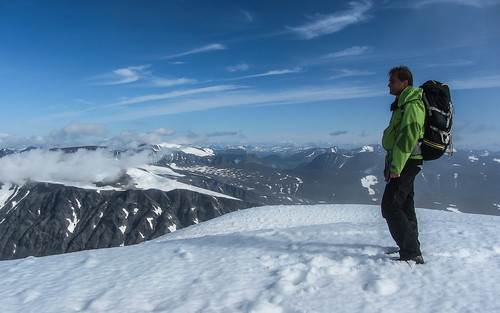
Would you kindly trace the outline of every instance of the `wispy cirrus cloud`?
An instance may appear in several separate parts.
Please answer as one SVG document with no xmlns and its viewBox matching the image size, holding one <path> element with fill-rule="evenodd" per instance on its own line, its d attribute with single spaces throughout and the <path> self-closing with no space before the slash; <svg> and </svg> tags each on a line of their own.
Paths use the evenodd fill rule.
<svg viewBox="0 0 500 313">
<path fill-rule="evenodd" d="M 146 70 L 152 66 L 148 63 L 147 65 L 133 66 L 118 69 L 106 74 L 97 77 L 98 82 L 95 84 L 100 85 L 115 85 L 126 84 L 138 81 L 142 77 L 151 73 Z"/>
<path fill-rule="evenodd" d="M 368 1 L 356 2 L 350 2 L 351 9 L 339 13 L 323 16 L 324 15 L 319 16 L 313 21 L 304 25 L 295 27 L 287 27 L 291 30 L 297 33 L 305 39 L 312 39 L 321 36 L 338 32 L 350 25 L 358 23 L 366 20 L 370 17 L 367 14 L 373 6 L 372 2 L 367 0 Z"/>
<path fill-rule="evenodd" d="M 245 79 L 261 77 L 279 75 L 291 74 L 296 73 L 304 72 L 303 68 L 297 67 L 292 69 L 277 70 L 273 70 L 263 73 L 256 74 L 238 77 L 231 79 L 234 80 Z"/>
<path fill-rule="evenodd" d="M 450 88 L 457 90 L 462 89 L 473 89 L 492 88 L 496 88 L 500 87 L 500 75 L 492 75 L 490 76 L 486 76 L 474 77 L 462 79 L 458 79 L 452 80 L 448 82 Z"/>
<path fill-rule="evenodd" d="M 358 56 L 371 51 L 372 49 L 371 47 L 367 46 L 354 46 L 344 50 L 333 52 L 326 55 L 322 58 L 337 58 L 354 56 Z"/>
<path fill-rule="evenodd" d="M 245 10 L 240 10 L 240 11 L 244 17 L 245 21 L 249 22 L 253 22 L 254 20 L 253 16 L 252 15 L 249 11 Z"/>
<path fill-rule="evenodd" d="M 167 87 L 184 84 L 194 83 L 197 81 L 194 79 L 181 78 L 175 79 L 167 79 L 159 77 L 151 77 L 150 80 L 153 86 L 162 87 Z"/>
<path fill-rule="evenodd" d="M 304 88 L 296 88 L 280 90 L 271 90 L 267 91 L 250 89 L 232 90 L 229 92 L 215 92 L 198 97 L 176 98 L 164 103 L 160 102 L 156 104 L 147 106 L 134 106 L 127 108 L 120 112 L 103 118 L 103 122 L 110 122 L 134 120 L 155 116 L 170 115 L 190 112 L 203 111 L 225 107 L 244 106 L 264 106 L 294 104 L 306 103 L 308 104 L 321 101 L 329 101 L 345 99 L 366 98 L 386 95 L 385 90 L 381 90 L 376 86 L 371 87 L 367 86 L 336 87 L 337 86 L 324 87 Z"/>
<path fill-rule="evenodd" d="M 374 72 L 367 71 L 363 71 L 344 69 L 342 69 L 337 72 L 339 73 L 328 78 L 331 80 L 348 77 L 365 76 L 373 75 L 376 73 Z"/>
<path fill-rule="evenodd" d="M 82 110 L 66 111 L 59 112 L 56 114 L 52 115 L 52 118 L 62 118 L 64 119 L 81 117 L 90 113 L 105 109 L 109 109 L 115 107 L 119 107 L 149 102 L 150 101 L 168 100 L 177 101 L 182 98 L 191 96 L 196 97 L 196 95 L 205 94 L 212 94 L 210 93 L 220 94 L 229 91 L 248 88 L 247 86 L 241 85 L 218 85 L 199 88 L 180 90 L 159 94 L 150 94 L 129 98 L 123 98 L 117 102 L 96 106 Z M 65 133 L 62 130 L 58 133 Z"/>
<path fill-rule="evenodd" d="M 217 85 L 215 86 L 205 87 L 193 89 L 174 91 L 161 94 L 153 94 L 141 96 L 123 100 L 110 104 L 104 107 L 111 107 L 116 106 L 133 104 L 146 102 L 151 101 L 170 99 L 175 98 L 192 95 L 203 93 L 207 93 L 220 92 L 231 90 L 246 88 L 245 86 L 231 85 Z"/>
<path fill-rule="evenodd" d="M 197 82 L 193 79 L 183 78 L 173 78 L 171 79 L 155 76 L 150 69 L 152 65 L 148 64 L 147 65 L 131 66 L 114 70 L 109 73 L 96 77 L 97 82 L 96 85 L 118 85 L 142 82 L 151 87 L 165 87 Z"/>
<path fill-rule="evenodd" d="M 189 55 L 207 52 L 212 51 L 223 50 L 228 49 L 224 45 L 217 43 L 213 44 L 211 44 L 198 48 L 184 52 L 164 57 L 164 59 L 170 59 Z"/>
<path fill-rule="evenodd" d="M 457 67 L 472 66 L 478 63 L 477 62 L 477 61 L 462 59 L 464 60 L 453 60 L 436 63 L 429 63 L 424 66 L 424 68 L 443 67 Z"/>
<path fill-rule="evenodd" d="M 230 66 L 226 68 L 228 72 L 236 72 L 245 71 L 249 69 L 250 69 L 250 65 L 249 65 L 245 63 L 240 63 L 233 66 Z"/>
<path fill-rule="evenodd" d="M 414 6 L 419 8 L 424 6 L 437 4 L 440 3 L 454 4 L 461 5 L 471 6 L 479 8 L 482 8 L 500 4 L 500 0 L 421 0 L 423 1 L 417 1 L 413 2 Z"/>
</svg>

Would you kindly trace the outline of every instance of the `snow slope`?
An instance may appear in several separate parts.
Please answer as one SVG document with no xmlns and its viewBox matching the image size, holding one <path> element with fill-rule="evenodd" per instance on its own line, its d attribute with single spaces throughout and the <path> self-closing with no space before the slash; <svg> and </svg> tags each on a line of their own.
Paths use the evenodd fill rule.
<svg viewBox="0 0 500 313">
<path fill-rule="evenodd" d="M 182 189 L 189 190 L 204 194 L 231 199 L 240 200 L 230 196 L 194 186 L 179 182 L 175 179 L 166 176 L 175 177 L 183 176 L 175 172 L 169 168 L 150 165 L 145 165 L 139 168 L 131 168 L 127 170 L 127 175 L 132 178 L 133 184 L 135 188 L 147 190 L 148 189 L 155 189 L 165 191 L 169 191 L 177 189 Z"/>
<path fill-rule="evenodd" d="M 384 252 L 394 246 L 377 206 L 341 205 L 320 205 L 316 206 L 280 206 L 255 208 L 228 214 L 216 219 L 184 229 L 140 245 L 74 253 L 62 255 L 0 262 L 0 307 L 2 312 L 259 312 L 273 313 L 310 312 L 500 312 L 498 284 L 500 280 L 500 233 L 497 227 L 500 217 L 462 214 L 430 210 L 418 210 L 421 232 L 421 240 L 426 264 L 418 265 L 392 261 Z"/>
</svg>

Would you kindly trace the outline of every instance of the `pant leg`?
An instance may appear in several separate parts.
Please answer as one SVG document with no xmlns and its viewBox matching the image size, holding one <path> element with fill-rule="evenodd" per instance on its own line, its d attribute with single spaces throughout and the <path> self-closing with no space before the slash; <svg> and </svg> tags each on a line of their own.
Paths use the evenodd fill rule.
<svg viewBox="0 0 500 313">
<path fill-rule="evenodd" d="M 400 255 L 403 257 L 413 257 L 421 254 L 418 238 L 418 230 L 416 217 L 413 198 L 414 194 L 414 180 L 420 169 L 419 165 L 421 161 L 410 159 L 403 170 L 400 177 L 395 179 L 391 179 L 386 186 L 382 200 L 382 215 L 386 220 L 392 237 L 400 248 Z"/>
<path fill-rule="evenodd" d="M 415 232 L 418 240 L 418 224 L 416 215 L 415 211 L 414 198 L 414 186 L 412 186 L 409 194 L 408 195 L 406 200 L 403 205 L 403 210 L 409 221 L 411 226 Z"/>
</svg>

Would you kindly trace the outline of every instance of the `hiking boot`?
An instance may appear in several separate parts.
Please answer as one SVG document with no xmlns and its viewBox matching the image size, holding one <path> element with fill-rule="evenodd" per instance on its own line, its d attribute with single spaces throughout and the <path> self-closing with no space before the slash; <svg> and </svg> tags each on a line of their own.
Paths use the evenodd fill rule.
<svg viewBox="0 0 500 313">
<path fill-rule="evenodd" d="M 413 261 L 417 264 L 423 264 L 425 263 L 423 258 L 422 255 L 418 255 L 420 256 L 410 257 L 401 257 L 393 260 L 396 261 Z"/>
</svg>

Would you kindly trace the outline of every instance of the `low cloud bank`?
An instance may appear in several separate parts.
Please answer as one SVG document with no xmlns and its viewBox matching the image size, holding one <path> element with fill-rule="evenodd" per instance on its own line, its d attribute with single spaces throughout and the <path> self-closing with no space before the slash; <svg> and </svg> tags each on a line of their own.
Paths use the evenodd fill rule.
<svg viewBox="0 0 500 313">
<path fill-rule="evenodd" d="M 53 151 L 41 149 L 36 149 L 26 152 L 13 154 L 0 158 L 0 182 L 7 183 L 11 183 L 21 185 L 28 181 L 49 182 L 77 182 L 81 184 L 92 184 L 98 182 L 111 182 L 116 180 L 125 172 L 127 168 L 140 166 L 149 163 L 149 150 L 138 152 L 123 152 L 117 157 L 113 151 L 105 149 L 90 150 L 84 149 L 80 149 L 72 153 L 68 153 L 61 150 Z"/>
<path fill-rule="evenodd" d="M 93 145 L 108 147 L 112 149 L 133 149 L 144 144 L 156 144 L 168 141 L 176 132 L 173 130 L 162 128 L 158 128 L 144 133 L 138 132 L 134 129 L 125 130 L 116 136 L 106 137 L 108 133 L 104 124 L 71 122 L 66 126 L 60 129 L 52 130 L 48 136 L 41 135 L 28 137 L 17 136 L 6 133 L 0 133 L 0 148 L 15 149 L 22 149 L 28 147 L 43 147 L 48 148 L 61 146 L 64 147 L 89 146 Z"/>
</svg>

